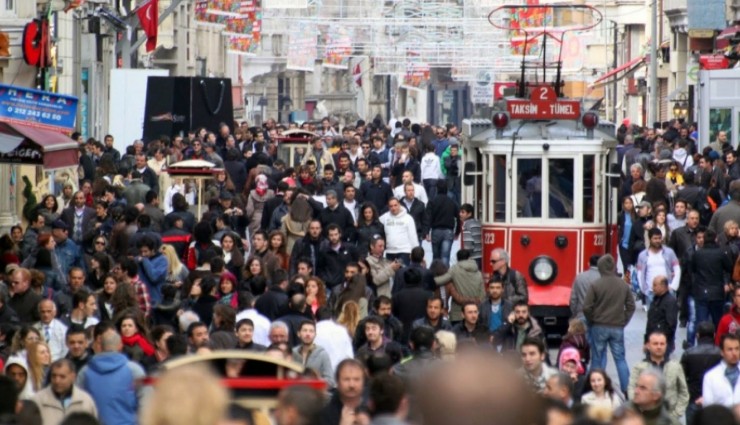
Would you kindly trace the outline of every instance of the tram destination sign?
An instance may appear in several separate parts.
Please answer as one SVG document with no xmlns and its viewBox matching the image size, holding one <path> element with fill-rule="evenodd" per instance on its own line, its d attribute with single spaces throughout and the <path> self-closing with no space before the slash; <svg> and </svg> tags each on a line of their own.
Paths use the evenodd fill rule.
<svg viewBox="0 0 740 425">
<path fill-rule="evenodd" d="M 580 102 L 575 100 L 566 100 L 558 99 L 556 94 L 553 88 L 549 86 L 540 86 L 532 88 L 529 100 L 507 99 L 507 111 L 512 119 L 546 120 L 553 119 L 578 119 L 580 116 Z"/>
</svg>

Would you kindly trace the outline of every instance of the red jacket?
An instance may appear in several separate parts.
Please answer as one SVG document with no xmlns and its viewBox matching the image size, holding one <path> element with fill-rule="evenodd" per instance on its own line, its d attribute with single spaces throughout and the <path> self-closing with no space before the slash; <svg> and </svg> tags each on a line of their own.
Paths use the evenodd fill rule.
<svg viewBox="0 0 740 425">
<path fill-rule="evenodd" d="M 715 343 L 718 347 L 720 345 L 721 337 L 728 333 L 734 333 L 740 335 L 740 313 L 735 306 L 726 314 L 722 317 L 718 325 L 715 338 Z"/>
</svg>

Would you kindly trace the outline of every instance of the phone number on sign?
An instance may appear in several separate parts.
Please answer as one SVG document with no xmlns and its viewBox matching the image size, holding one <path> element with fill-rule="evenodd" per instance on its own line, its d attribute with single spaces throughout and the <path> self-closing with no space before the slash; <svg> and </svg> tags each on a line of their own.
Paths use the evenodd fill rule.
<svg viewBox="0 0 740 425">
<path fill-rule="evenodd" d="M 59 114 L 55 114 L 33 110 L 29 109 L 21 108 L 8 107 L 7 111 L 10 113 L 21 116 L 30 117 L 40 118 L 49 120 L 60 121 L 62 120 L 63 116 Z"/>
</svg>

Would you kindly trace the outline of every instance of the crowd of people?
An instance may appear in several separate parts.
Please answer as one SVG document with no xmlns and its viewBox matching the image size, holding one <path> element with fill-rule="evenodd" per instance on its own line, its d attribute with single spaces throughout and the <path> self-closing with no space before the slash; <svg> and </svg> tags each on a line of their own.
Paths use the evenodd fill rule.
<svg viewBox="0 0 740 425">
<path fill-rule="evenodd" d="M 0 413 L 22 424 L 158 424 L 194 421 L 190 408 L 211 402 L 204 424 L 253 422 L 253 414 L 225 401 L 208 370 L 167 371 L 153 391 L 142 379 L 160 375 L 165 363 L 176 358 L 222 350 L 250 350 L 302 365 L 308 376 L 325 381 L 329 395 L 299 385 L 282 391 L 273 418 L 279 424 L 442 424 L 455 420 L 464 423 L 620 423 L 675 424 L 685 417 L 686 423 L 735 423 L 730 410 L 738 402 L 740 291 L 733 285 L 740 242 L 740 181 L 734 181 L 734 151 L 719 140 L 699 154 L 690 129 L 677 122 L 658 132 L 625 125 L 618 131 L 620 160 L 624 170 L 619 228 L 619 255 L 593 256 L 590 269 L 577 276 L 572 289 L 570 325 L 559 346 L 547 341 L 541 324 L 531 314 L 525 274 L 512 268 L 509 253 L 499 248 L 489 253 L 491 278 L 483 280 L 481 227 L 472 204 L 461 204 L 460 143 L 457 126 L 412 125 L 407 119 L 389 128 L 378 119 L 338 129 L 328 118 L 301 127 L 316 134 L 294 158 L 280 158 L 278 145 L 282 133 L 291 128 L 269 120 L 261 127 L 221 124 L 215 133 L 200 128 L 185 135 L 134 143 L 122 154 L 115 149 L 113 136 L 80 141 L 79 179 L 55 178 L 59 191 L 24 209 L 28 223 L 0 237 L 0 365 L 0 387 L 14 397 L 0 397 Z M 169 176 L 165 166 L 186 159 L 210 160 L 218 170 L 200 197 L 189 181 Z M 643 361 L 628 367 L 623 334 L 636 308 L 636 297 L 648 312 Z M 688 331 L 681 360 L 670 358 L 682 319 Z M 203 398 L 185 394 L 175 385 L 191 379 L 202 381 Z M 608 346 L 618 368 L 615 382 L 606 370 Z M 193 404 L 178 412 L 170 404 L 193 396 Z M 423 241 L 430 243 L 432 263 L 426 265 Z M 199 203 L 207 206 L 200 218 L 192 212 Z M 510 411 L 517 406 L 533 406 L 528 412 Z M 460 246 L 450 262 L 453 242 Z"/>
</svg>

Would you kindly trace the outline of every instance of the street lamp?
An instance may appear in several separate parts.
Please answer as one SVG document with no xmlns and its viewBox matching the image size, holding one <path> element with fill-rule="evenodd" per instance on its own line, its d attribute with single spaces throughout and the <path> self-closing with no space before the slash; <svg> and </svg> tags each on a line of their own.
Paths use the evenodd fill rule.
<svg viewBox="0 0 740 425">
<path fill-rule="evenodd" d="M 681 93 L 675 101 L 673 108 L 673 114 L 675 118 L 680 119 L 685 119 L 688 115 L 688 102 L 685 94 Z"/>
</svg>

